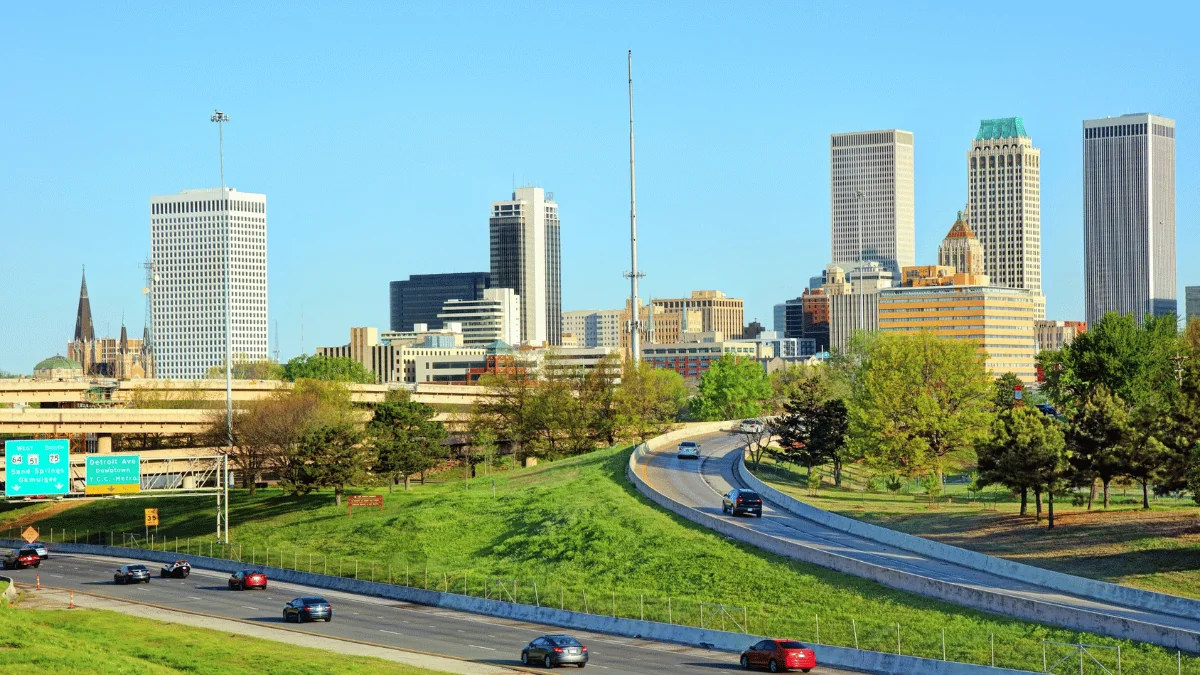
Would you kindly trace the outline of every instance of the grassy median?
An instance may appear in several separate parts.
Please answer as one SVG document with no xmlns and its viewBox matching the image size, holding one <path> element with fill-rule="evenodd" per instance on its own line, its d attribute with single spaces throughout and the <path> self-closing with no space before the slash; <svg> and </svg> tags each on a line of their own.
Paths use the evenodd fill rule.
<svg viewBox="0 0 1200 675">
<path fill-rule="evenodd" d="M 344 655 L 318 649 L 300 647 L 213 630 L 164 623 L 103 610 L 47 610 L 5 609 L 0 616 L 0 673 L 77 673 L 149 675 L 183 673 L 210 675 L 317 673 L 340 673 L 410 675 L 434 675 L 438 672 L 373 658 Z"/>
<path fill-rule="evenodd" d="M 994 636 L 996 665 L 1041 670 L 1044 640 L 1115 646 L 1119 641 L 999 617 L 888 589 L 868 581 L 774 556 L 729 540 L 662 511 L 636 493 L 623 474 L 629 449 L 611 449 L 541 466 L 495 474 L 495 497 L 490 477 L 477 478 L 467 490 L 460 476 L 442 475 L 441 482 L 385 495 L 385 510 L 356 509 L 352 518 L 326 493 L 295 497 L 271 489 L 254 496 L 236 490 L 231 515 L 234 550 L 242 559 L 304 569 L 402 583 L 545 604 L 621 616 L 736 629 L 747 618 L 750 632 L 817 641 L 829 643 L 895 653 L 898 639 L 902 653 L 941 659 L 943 628 L 949 659 L 978 663 L 990 663 L 990 639 Z M 213 499 L 99 500 L 54 515 L 38 523 L 43 533 L 95 541 L 97 530 L 142 533 L 142 508 L 158 507 L 162 521 L 155 547 L 187 549 L 207 552 L 213 526 Z M 1175 673 L 1175 653 L 1122 641 L 1124 672 Z M 1115 672 L 1115 653 L 1098 649 L 1095 655 Z M 1200 663 L 1184 659 L 1184 672 L 1200 675 Z M 20 510 L 0 515 L 12 521 L 22 515 Z M 1049 647 L 1050 661 L 1063 648 Z"/>
</svg>

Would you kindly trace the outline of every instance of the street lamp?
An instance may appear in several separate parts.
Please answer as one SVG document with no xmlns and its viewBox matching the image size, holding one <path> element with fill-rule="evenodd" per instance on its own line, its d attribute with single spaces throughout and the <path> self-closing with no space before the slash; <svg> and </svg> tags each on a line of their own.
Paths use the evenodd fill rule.
<svg viewBox="0 0 1200 675">
<path fill-rule="evenodd" d="M 218 496 L 222 503 L 218 508 L 218 538 L 228 542 L 228 456 L 232 451 L 233 441 L 231 375 L 232 349 L 231 338 L 232 334 L 231 279 L 231 221 L 227 213 L 227 206 L 223 169 L 223 124 L 230 122 L 228 114 L 215 109 L 209 120 L 218 124 L 219 136 L 220 190 L 220 210 L 225 227 L 224 241 L 225 245 L 224 283 L 225 315 L 225 367 L 227 403 L 227 446 L 220 469 L 222 473 Z M 223 505 L 224 513 L 220 512 Z"/>
</svg>

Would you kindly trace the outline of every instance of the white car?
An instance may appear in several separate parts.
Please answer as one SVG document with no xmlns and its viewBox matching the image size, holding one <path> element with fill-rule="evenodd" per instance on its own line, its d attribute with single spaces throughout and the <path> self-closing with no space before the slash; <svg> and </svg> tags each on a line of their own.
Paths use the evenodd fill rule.
<svg viewBox="0 0 1200 675">
<path fill-rule="evenodd" d="M 677 448 L 677 458 L 682 459 L 699 459 L 700 448 L 697 442 L 693 441 L 682 441 Z"/>
<path fill-rule="evenodd" d="M 763 429 L 762 423 L 756 419 L 748 419 L 741 422 L 739 430 L 743 433 L 761 433 Z"/>
</svg>

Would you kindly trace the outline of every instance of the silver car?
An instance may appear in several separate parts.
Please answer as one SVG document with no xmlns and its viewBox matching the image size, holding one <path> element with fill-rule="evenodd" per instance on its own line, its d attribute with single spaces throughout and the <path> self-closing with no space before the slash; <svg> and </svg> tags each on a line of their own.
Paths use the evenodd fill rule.
<svg viewBox="0 0 1200 675">
<path fill-rule="evenodd" d="M 23 545 L 20 550 L 23 551 L 30 550 L 36 553 L 43 560 L 48 559 L 49 555 L 48 550 L 44 544 L 40 542 L 34 542 L 34 543 Z"/>
<path fill-rule="evenodd" d="M 562 665 L 574 665 L 580 668 L 586 667 L 588 660 L 588 648 L 570 635 L 546 635 L 533 640 L 521 650 L 521 662 L 525 665 L 539 665 L 549 668 Z"/>
</svg>

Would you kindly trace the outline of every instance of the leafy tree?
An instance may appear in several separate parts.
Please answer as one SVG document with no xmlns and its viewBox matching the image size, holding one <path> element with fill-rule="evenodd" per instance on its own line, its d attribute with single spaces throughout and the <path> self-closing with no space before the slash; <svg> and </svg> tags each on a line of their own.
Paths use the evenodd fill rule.
<svg viewBox="0 0 1200 675">
<path fill-rule="evenodd" d="M 321 355 L 300 355 L 288 361 L 283 367 L 283 379 L 290 381 L 306 379 L 364 384 L 376 384 L 375 376 L 360 363 L 347 357 L 329 357 Z"/>
<path fill-rule="evenodd" d="M 915 333 L 881 333 L 866 342 L 866 352 L 858 356 L 849 403 L 851 448 L 879 469 L 914 475 L 931 469 L 941 476 L 943 459 L 952 453 L 969 452 L 987 428 L 990 418 L 992 386 L 977 344 L 971 341 L 939 338 L 927 330 Z"/>
<path fill-rule="evenodd" d="M 656 368 L 652 365 L 643 361 L 636 364 L 627 364 L 621 381 L 615 393 L 616 425 L 619 437 L 636 442 L 643 442 L 650 438 L 666 432 L 678 419 L 687 402 L 687 392 L 682 376 L 673 370 Z"/>
<path fill-rule="evenodd" d="M 398 482 L 403 482 L 405 490 L 409 489 L 411 476 L 433 467 L 442 455 L 442 442 L 447 435 L 444 425 L 435 419 L 437 411 L 431 406 L 409 400 L 391 400 L 378 405 L 366 427 L 366 432 L 376 453 L 375 472 L 387 477 L 390 493 Z"/>
<path fill-rule="evenodd" d="M 622 365 L 619 355 L 614 353 L 603 358 L 595 366 L 576 376 L 578 392 L 579 405 L 586 418 L 589 435 L 596 441 L 610 447 L 615 445 L 620 434 L 617 390 L 622 371 Z"/>
<path fill-rule="evenodd" d="M 1087 398 L 1082 407 L 1069 423 L 1066 437 L 1068 446 L 1072 452 L 1071 462 L 1078 476 L 1089 485 L 1097 479 L 1101 481 L 1103 492 L 1103 507 L 1109 508 L 1109 487 L 1113 478 L 1121 474 L 1123 467 L 1122 449 L 1127 443 L 1130 435 L 1129 416 L 1123 401 L 1102 385 L 1098 385 Z"/>
<path fill-rule="evenodd" d="M 335 504 L 340 506 L 346 486 L 358 484 L 367 474 L 367 470 L 373 460 L 370 448 L 364 441 L 363 432 L 355 425 L 346 421 L 334 424 L 318 426 L 304 434 L 299 443 L 298 455 L 303 465 L 300 484 L 305 487 L 333 488 L 335 495 Z"/>
<path fill-rule="evenodd" d="M 762 414 L 764 406 L 772 397 L 772 390 L 763 367 L 753 359 L 725 353 L 720 359 L 711 363 L 707 372 L 702 376 L 697 395 L 692 402 L 693 413 L 696 419 L 710 421 L 757 417 Z"/>
<path fill-rule="evenodd" d="M 1173 449 L 1162 441 L 1169 433 L 1164 422 L 1164 412 L 1145 405 L 1134 410 L 1125 443 L 1121 447 L 1120 460 L 1123 474 L 1137 481 L 1142 489 L 1143 509 L 1150 510 L 1149 497 L 1149 483 L 1160 476 L 1160 471 L 1171 461 Z"/>
<path fill-rule="evenodd" d="M 1015 403 L 1015 391 L 1018 386 L 1023 386 L 1022 382 L 1013 372 L 1007 372 L 1002 375 L 993 381 L 992 405 L 996 412 L 1013 407 Z"/>
<path fill-rule="evenodd" d="M 232 379 L 249 380 L 280 380 L 284 379 L 283 375 L 284 367 L 276 362 L 268 359 L 249 360 L 244 358 L 240 359 L 235 358 L 231 370 Z M 206 377 L 210 379 L 224 379 L 225 371 L 224 359 L 220 364 L 212 367 L 206 372 Z"/>
<path fill-rule="evenodd" d="M 791 396 L 784 406 L 785 413 L 777 422 L 780 444 L 779 457 L 785 461 L 805 466 L 811 474 L 814 467 L 824 464 L 827 459 L 821 448 L 814 444 L 813 437 L 818 425 L 819 411 L 824 402 L 820 383 L 814 379 L 807 379 L 795 383 Z"/>
<path fill-rule="evenodd" d="M 835 486 L 841 487 L 843 467 L 847 460 L 850 447 L 848 443 L 849 427 L 848 411 L 845 400 L 839 398 L 826 401 L 819 406 L 815 418 L 815 427 L 810 437 L 814 450 L 824 456 L 827 462 L 833 464 L 833 477 Z"/>
<path fill-rule="evenodd" d="M 766 453 L 775 432 L 774 424 L 769 421 L 760 421 L 760 425 L 743 429 L 739 428 L 738 433 L 745 444 L 745 448 L 750 454 L 755 471 L 759 468 L 762 458 Z"/>
<path fill-rule="evenodd" d="M 992 422 L 989 435 L 979 441 L 977 447 L 979 477 L 977 481 L 981 487 L 990 484 L 1001 484 L 1015 491 L 1033 490 L 1036 498 L 1037 520 L 1041 520 L 1041 494 L 1049 491 L 1050 527 L 1054 527 L 1053 510 L 1053 493 L 1062 489 L 1062 482 L 1068 474 L 1069 468 L 1063 433 L 1054 420 L 1032 408 L 1019 406 L 1000 412 Z"/>
</svg>

